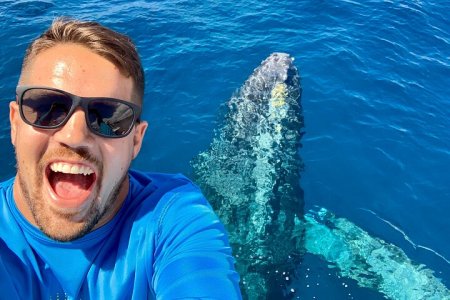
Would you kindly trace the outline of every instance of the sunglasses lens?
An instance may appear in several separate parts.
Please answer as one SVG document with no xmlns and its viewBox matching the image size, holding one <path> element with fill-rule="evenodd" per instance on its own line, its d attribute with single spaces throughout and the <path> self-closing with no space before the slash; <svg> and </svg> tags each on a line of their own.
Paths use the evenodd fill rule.
<svg viewBox="0 0 450 300">
<path fill-rule="evenodd" d="M 66 95 L 56 91 L 41 89 L 29 89 L 22 95 L 21 108 L 24 118 L 31 124 L 43 127 L 52 127 L 60 125 L 66 119 L 73 101 Z"/>
<path fill-rule="evenodd" d="M 130 105 L 112 100 L 104 99 L 98 99 L 94 100 L 91 100 L 88 105 L 88 116 L 91 129 L 99 133 L 104 136 L 115 137 L 123 136 L 127 134 L 133 125 L 134 117 L 134 112 Z"/>
</svg>

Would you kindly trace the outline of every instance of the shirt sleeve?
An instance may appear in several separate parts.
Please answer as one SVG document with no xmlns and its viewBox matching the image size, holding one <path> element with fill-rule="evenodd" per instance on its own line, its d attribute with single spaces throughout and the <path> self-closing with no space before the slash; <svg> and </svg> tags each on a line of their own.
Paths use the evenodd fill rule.
<svg viewBox="0 0 450 300">
<path fill-rule="evenodd" d="M 171 195 L 164 195 L 170 197 L 163 209 L 159 218 L 155 252 L 154 273 L 152 284 L 157 299 L 242 299 L 239 287 L 239 277 L 234 268 L 234 261 L 224 227 L 204 197 L 194 186 L 177 188 Z"/>
</svg>

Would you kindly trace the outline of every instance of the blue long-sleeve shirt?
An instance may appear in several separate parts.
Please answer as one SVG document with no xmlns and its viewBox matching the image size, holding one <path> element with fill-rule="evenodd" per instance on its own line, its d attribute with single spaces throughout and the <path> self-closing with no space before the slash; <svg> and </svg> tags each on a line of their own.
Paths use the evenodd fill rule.
<svg viewBox="0 0 450 300">
<path fill-rule="evenodd" d="M 14 178 L 0 184 L 0 299 L 180 299 L 192 298 L 203 299 L 241 299 L 238 282 L 239 278 L 234 269 L 234 262 L 224 228 L 197 187 L 181 175 L 153 174 L 129 170 L 130 190 L 120 210 L 110 222 L 79 239 L 69 242 L 58 242 L 49 238 L 26 220 L 16 207 L 13 197 Z"/>
</svg>

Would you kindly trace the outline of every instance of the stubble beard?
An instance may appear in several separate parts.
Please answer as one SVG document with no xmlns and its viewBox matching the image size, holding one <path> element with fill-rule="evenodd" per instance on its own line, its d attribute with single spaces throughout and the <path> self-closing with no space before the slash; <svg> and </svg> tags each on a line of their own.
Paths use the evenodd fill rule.
<svg viewBox="0 0 450 300">
<path fill-rule="evenodd" d="M 107 197 L 108 198 L 102 208 L 98 200 L 100 191 L 102 187 L 102 170 L 97 178 L 98 185 L 91 193 L 96 194 L 94 198 L 91 202 L 91 206 L 86 210 L 88 211 L 83 220 L 77 222 L 73 221 L 74 214 L 67 214 L 56 212 L 46 205 L 46 201 L 43 195 L 43 190 L 44 182 L 42 174 L 44 174 L 45 165 L 41 160 L 38 165 L 29 187 L 23 177 L 31 174 L 22 174 L 20 164 L 17 164 L 17 175 L 23 198 L 28 206 L 37 226 L 45 235 L 54 240 L 62 242 L 72 241 L 80 238 L 92 231 L 102 218 L 109 212 L 113 205 L 117 200 L 121 189 L 127 177 L 127 172 L 124 173 Z"/>
</svg>

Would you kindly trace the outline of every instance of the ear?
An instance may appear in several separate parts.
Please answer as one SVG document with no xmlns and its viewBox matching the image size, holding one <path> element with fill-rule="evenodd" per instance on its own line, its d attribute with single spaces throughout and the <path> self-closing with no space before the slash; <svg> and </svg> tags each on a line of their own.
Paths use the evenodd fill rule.
<svg viewBox="0 0 450 300">
<path fill-rule="evenodd" d="M 16 143 L 17 132 L 18 128 L 18 124 L 20 121 L 20 117 L 19 108 L 17 102 L 13 101 L 12 100 L 9 104 L 10 111 L 9 115 L 11 127 L 11 141 L 14 147 Z"/>
<path fill-rule="evenodd" d="M 145 133 L 147 129 L 148 125 L 149 124 L 145 121 L 141 121 L 141 122 L 137 124 L 135 129 L 133 141 L 133 159 L 137 157 L 137 156 L 140 151 Z"/>
</svg>

